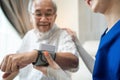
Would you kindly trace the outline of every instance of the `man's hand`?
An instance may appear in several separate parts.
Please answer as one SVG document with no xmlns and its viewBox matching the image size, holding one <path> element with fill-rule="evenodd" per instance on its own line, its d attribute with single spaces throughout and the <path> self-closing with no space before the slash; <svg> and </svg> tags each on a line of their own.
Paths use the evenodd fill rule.
<svg viewBox="0 0 120 80">
<path fill-rule="evenodd" d="M 16 72 L 8 73 L 4 73 L 2 78 L 4 79 L 2 80 L 12 80 L 16 77 L 19 72 L 20 71 L 14 71 Z"/>
<path fill-rule="evenodd" d="M 5 57 L 2 62 L 0 66 L 0 69 L 4 72 L 9 73 L 14 72 L 20 69 L 21 68 L 22 68 L 31 63 L 36 61 L 36 59 L 38 55 L 37 51 L 34 50 L 34 51 L 24 53 L 14 54 L 10 54 Z"/>
</svg>

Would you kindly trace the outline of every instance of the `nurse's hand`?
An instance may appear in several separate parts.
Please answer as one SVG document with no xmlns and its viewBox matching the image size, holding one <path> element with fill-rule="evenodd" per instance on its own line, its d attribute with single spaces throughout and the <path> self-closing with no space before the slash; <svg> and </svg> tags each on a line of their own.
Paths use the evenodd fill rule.
<svg viewBox="0 0 120 80">
<path fill-rule="evenodd" d="M 47 53 L 44 53 L 44 55 L 47 60 L 50 67 L 54 69 L 60 69 L 60 68 L 57 63 L 53 60 L 49 53 L 45 52 Z M 42 73 L 43 71 L 43 74 L 47 75 L 47 70 L 48 66 L 34 66 L 34 68 L 41 71 Z"/>
<path fill-rule="evenodd" d="M 70 76 L 59 67 L 59 66 L 52 58 L 49 54 L 50 53 L 44 53 L 45 57 L 47 60 L 49 64 L 49 66 L 45 67 L 47 66 L 34 66 L 34 68 L 43 72 L 43 74 L 44 74 L 49 77 L 51 77 L 51 76 L 55 78 L 55 80 L 71 80 Z"/>
<path fill-rule="evenodd" d="M 55 78 L 55 80 L 72 80 L 68 74 L 67 76 L 67 73 L 62 70 L 59 66 L 52 58 L 49 54 L 50 53 L 44 53 L 46 59 L 47 59 L 49 66 L 45 67 L 47 66 L 34 66 L 34 68 L 36 68 L 38 70 L 42 71 L 43 73 L 44 74 L 49 77 L 51 77 L 51 76 Z M 61 76 L 61 74 L 62 74 L 62 75 Z"/>
<path fill-rule="evenodd" d="M 76 32 L 72 30 L 69 28 L 62 28 L 62 29 L 67 31 L 70 36 L 71 34 L 71 36 L 73 40 L 74 41 L 76 37 Z"/>
<path fill-rule="evenodd" d="M 4 73 L 2 77 L 3 79 L 4 80 L 12 80 L 16 77 L 19 72 L 20 71 L 14 71 L 16 72 L 8 73 Z"/>
</svg>

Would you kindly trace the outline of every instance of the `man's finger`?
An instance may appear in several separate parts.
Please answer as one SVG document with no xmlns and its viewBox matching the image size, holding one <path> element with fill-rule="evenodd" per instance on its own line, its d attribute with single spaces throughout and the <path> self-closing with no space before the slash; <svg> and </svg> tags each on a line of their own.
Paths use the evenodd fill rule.
<svg viewBox="0 0 120 80">
<path fill-rule="evenodd" d="M 2 77 L 3 78 L 7 78 L 11 73 L 4 73 Z"/>
<path fill-rule="evenodd" d="M 16 77 L 19 72 L 20 71 L 14 71 L 16 72 L 8 73 L 4 73 L 2 77 L 3 79 L 4 80 L 12 80 Z"/>
<path fill-rule="evenodd" d="M 17 63 L 15 61 L 14 64 L 11 65 L 11 69 L 12 71 L 16 71 L 19 70 L 19 67 Z"/>
<path fill-rule="evenodd" d="M 6 69 L 5 71 L 9 73 L 11 72 L 11 68 L 12 62 L 11 64 L 12 58 L 12 56 L 9 56 L 7 60 Z"/>
<path fill-rule="evenodd" d="M 1 68 L 1 64 L 3 63 L 0 63 L 0 70 Z"/>
<path fill-rule="evenodd" d="M 1 69 L 4 73 L 6 69 L 7 60 L 5 59 L 4 58 L 1 64 Z"/>
</svg>

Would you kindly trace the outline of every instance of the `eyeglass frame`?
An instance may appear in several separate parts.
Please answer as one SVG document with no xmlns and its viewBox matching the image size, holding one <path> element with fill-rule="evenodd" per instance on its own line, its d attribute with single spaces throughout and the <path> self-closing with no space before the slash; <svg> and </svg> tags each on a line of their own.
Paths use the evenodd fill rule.
<svg viewBox="0 0 120 80">
<path fill-rule="evenodd" d="M 41 14 L 41 12 L 34 11 L 36 12 L 32 13 L 36 18 L 42 18 L 44 14 L 45 19 L 46 18 L 52 18 L 55 14 L 55 12 L 47 12 L 43 14 Z"/>
</svg>

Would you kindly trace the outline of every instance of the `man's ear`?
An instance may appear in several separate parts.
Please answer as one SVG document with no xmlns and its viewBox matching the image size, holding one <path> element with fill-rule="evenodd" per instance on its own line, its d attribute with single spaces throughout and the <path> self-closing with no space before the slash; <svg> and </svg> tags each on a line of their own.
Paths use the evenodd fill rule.
<svg viewBox="0 0 120 80">
<path fill-rule="evenodd" d="M 30 23 L 32 23 L 32 14 L 30 14 Z"/>
<path fill-rule="evenodd" d="M 55 16 L 54 20 L 56 20 L 57 16 L 57 14 L 55 14 Z"/>
<path fill-rule="evenodd" d="M 33 18 L 32 14 L 30 14 L 30 18 L 29 16 L 31 26 L 33 27 Z"/>
</svg>

